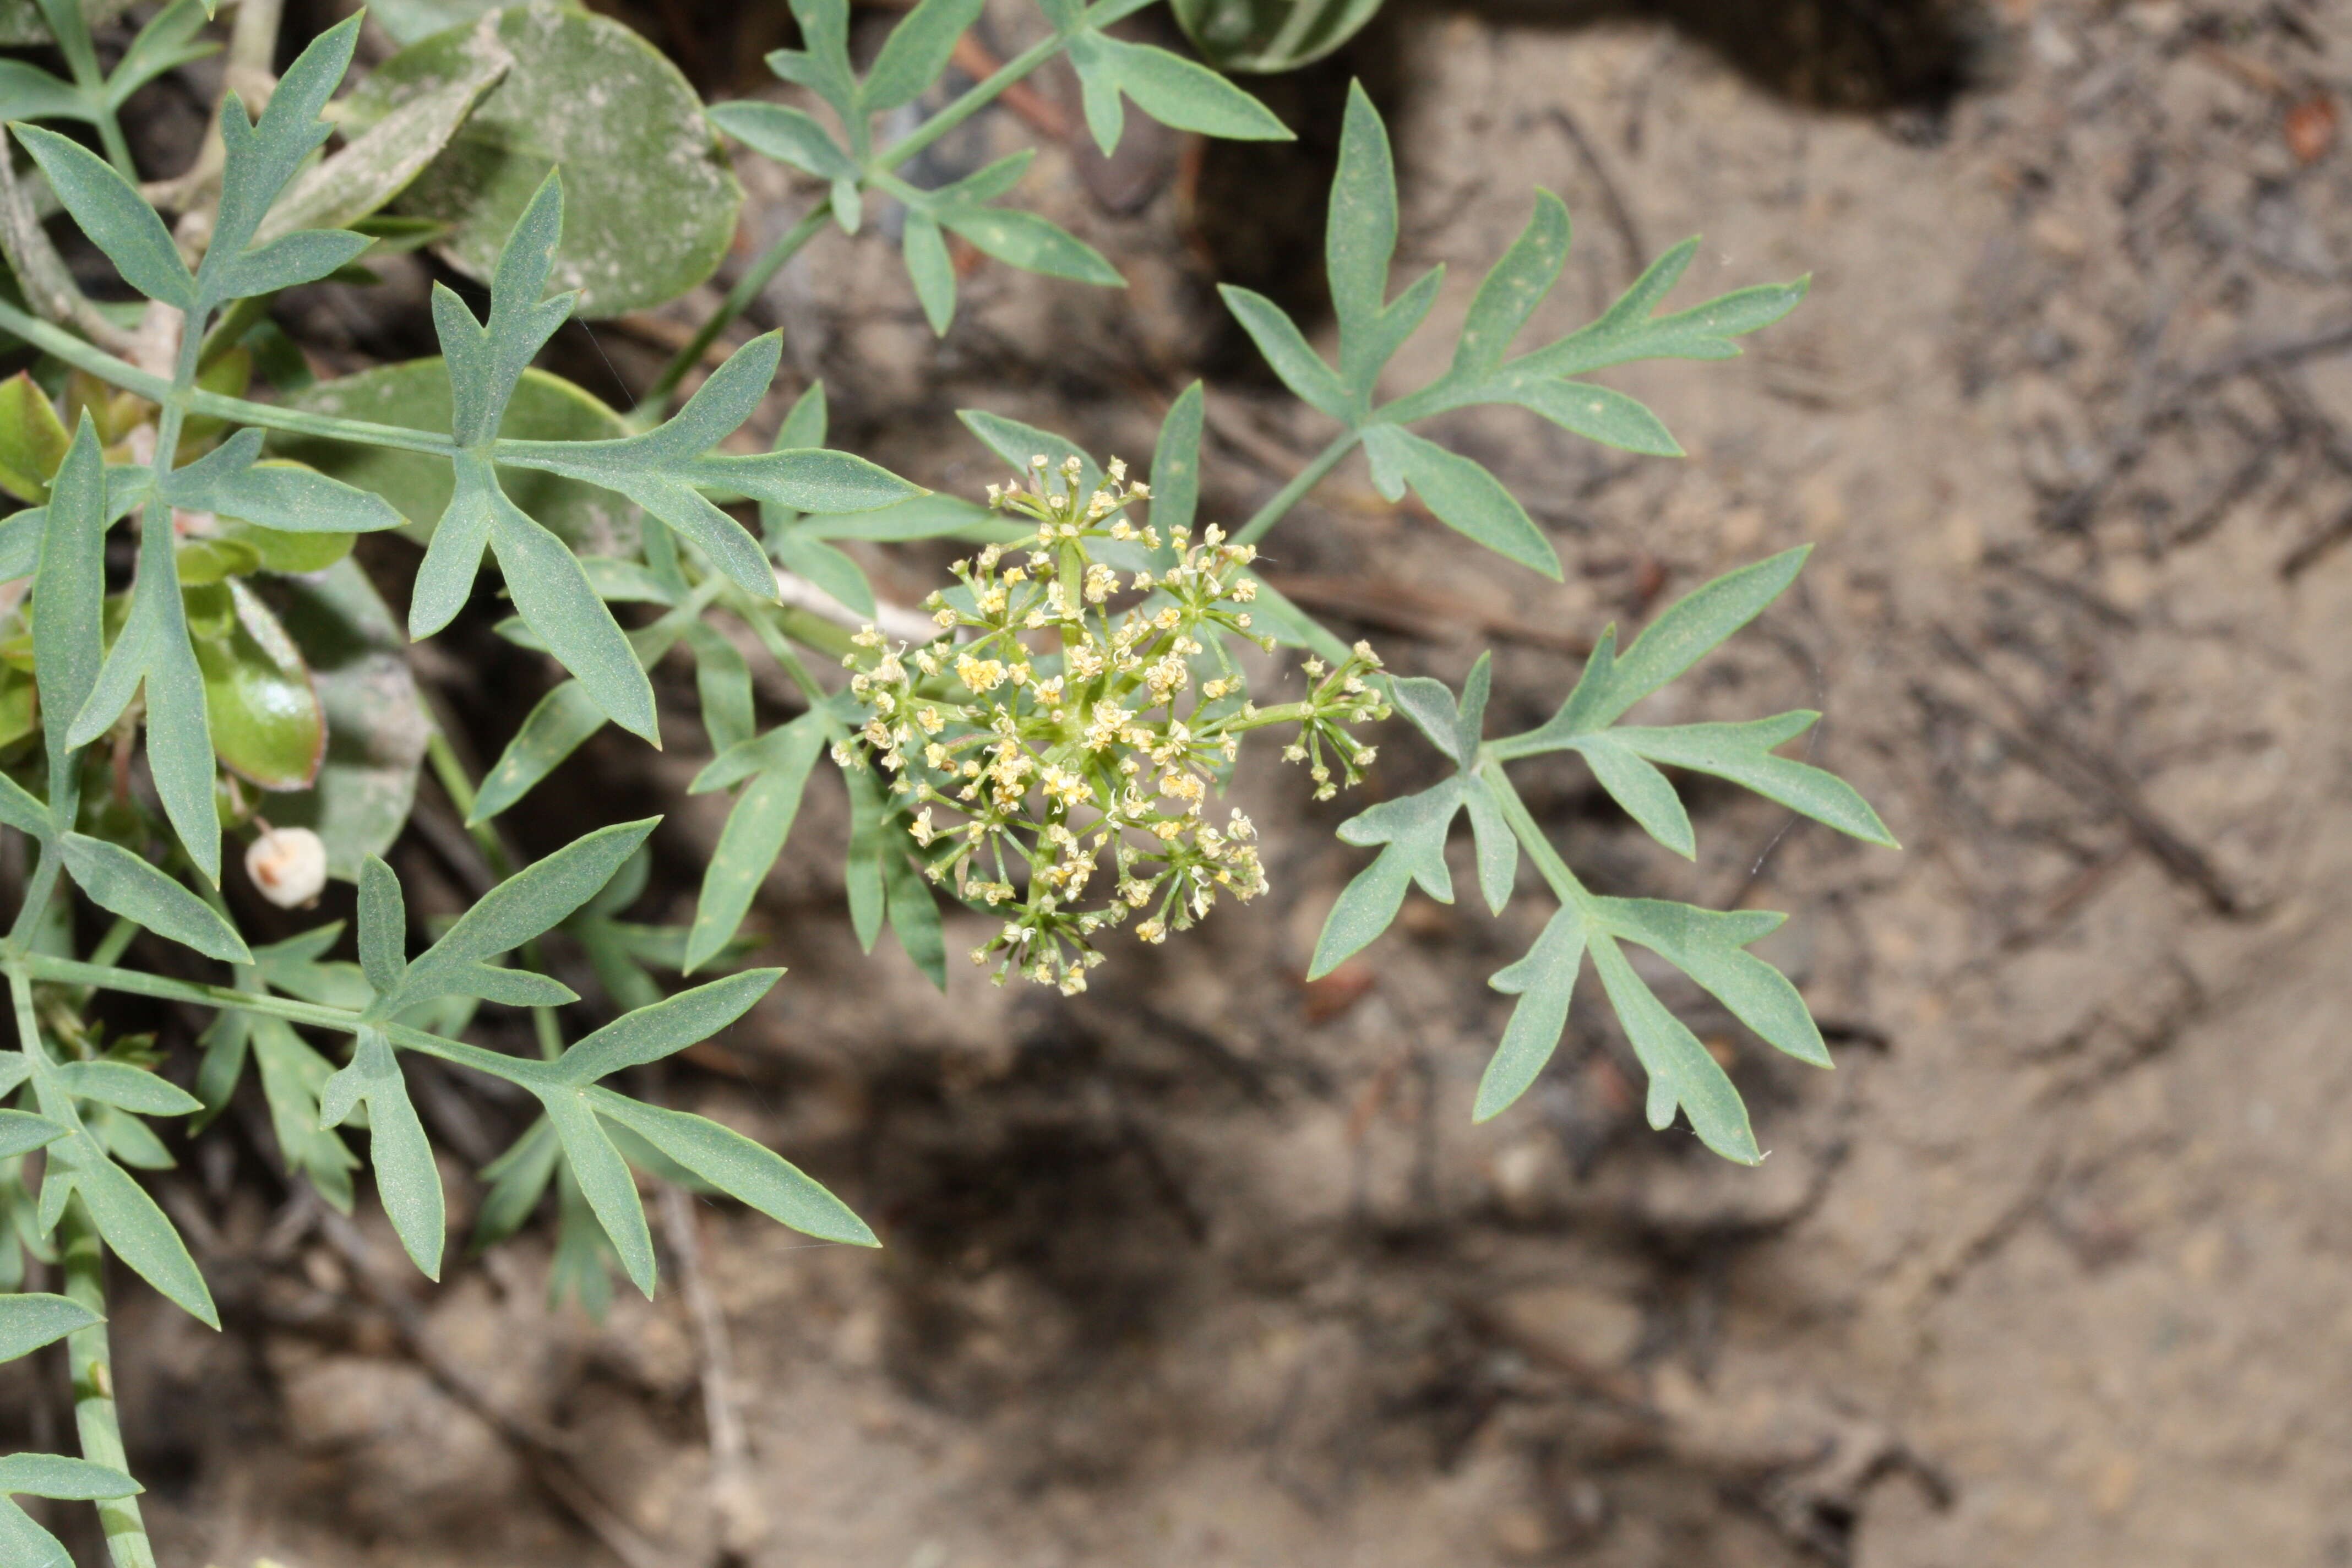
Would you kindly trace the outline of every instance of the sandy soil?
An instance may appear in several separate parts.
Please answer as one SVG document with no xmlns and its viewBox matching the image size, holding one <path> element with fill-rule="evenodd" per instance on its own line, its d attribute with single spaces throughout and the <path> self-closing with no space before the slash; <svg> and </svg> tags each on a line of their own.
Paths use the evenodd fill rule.
<svg viewBox="0 0 2352 1568">
<path fill-rule="evenodd" d="M 1571 767 L 1528 769 L 1529 798 L 1596 886 L 1792 911 L 1775 949 L 1832 1033 L 1834 1075 L 1773 1059 L 1692 994 L 1669 996 L 1734 1056 L 1771 1158 L 1748 1172 L 1642 1126 L 1632 1058 L 1591 997 L 1539 1090 L 1478 1130 L 1469 1097 L 1507 1005 L 1484 986 L 1549 912 L 1531 889 L 1501 919 L 1420 900 L 1366 958 L 1315 988 L 1297 982 L 1328 900 L 1360 860 L 1278 771 L 1245 773 L 1276 890 L 1150 956 L 1121 955 L 1076 1004 L 958 978 L 943 1000 L 895 952 L 857 954 L 824 863 L 844 811 L 817 794 L 765 906 L 790 981 L 671 1095 L 777 1142 L 876 1220 L 885 1252 L 821 1248 L 721 1207 L 683 1215 L 709 1300 L 622 1300 L 603 1326 L 543 1305 L 544 1242 L 527 1239 L 427 1292 L 350 1260 L 394 1253 L 372 1218 L 340 1248 L 258 1176 L 199 1193 L 231 1329 L 220 1339 L 133 1300 L 122 1379 L 168 1562 L 463 1568 L 608 1561 L 945 1568 L 1853 1563 L 1861 1568 L 2352 1563 L 2352 1133 L 2347 1131 L 2352 679 L 2352 157 L 2332 118 L 2352 87 L 2352 12 L 2301 0 L 2011 1 L 1983 17 L 1831 5 L 1780 12 L 1781 30 L 1640 15 L 1415 12 L 1387 17 L 1350 60 L 1382 91 L 1403 162 L 1405 266 L 1448 263 L 1445 300 L 1395 370 L 1402 384 L 1438 365 L 1473 285 L 1546 184 L 1570 203 L 1579 251 L 1539 326 L 1582 321 L 1665 242 L 1706 234 L 1685 297 L 1811 270 L 1812 299 L 1738 363 L 1612 373 L 1667 416 L 1690 461 L 1619 461 L 1527 419 L 1481 415 L 1444 432 L 1513 483 L 1570 563 L 1564 585 L 1475 556 L 1345 468 L 1273 537 L 1279 567 L 1406 668 L 1456 679 L 1493 643 L 1499 724 L 1539 718 L 1574 679 L 1578 643 L 1736 563 L 1807 540 L 1818 549 L 1798 593 L 1650 710 L 1662 720 L 1822 709 L 1817 757 L 1864 788 L 1907 849 L 1859 849 L 1750 799 L 1701 790 L 1695 867 L 1646 845 Z M 1209 368 L 1214 501 L 1244 512 L 1325 433 L 1266 392 L 1202 291 L 1209 267 L 1311 298 L 1318 141 L 1297 155 L 1147 146 L 1121 168 L 1050 151 L 1036 199 L 1129 270 L 1133 308 L 981 268 L 951 340 L 934 348 L 880 239 L 824 241 L 770 291 L 799 372 L 827 378 L 842 437 L 934 485 L 985 477 L 946 411 L 986 405 L 1143 457 L 1161 398 Z M 698 764 L 600 742 L 549 789 L 574 810 L 613 777 L 659 794 Z M 687 877 L 717 825 L 709 801 L 681 805 L 664 838 Z M 940 155 L 970 162 L 1035 132 L 1002 114 Z M 1374 789 L 1413 788 L 1431 763 L 1400 731 Z M 1339 70 L 1276 89 L 1328 128 Z M 750 171 L 769 231 L 799 210 L 772 171 Z M 925 563 L 877 563 L 911 598 Z"/>
</svg>

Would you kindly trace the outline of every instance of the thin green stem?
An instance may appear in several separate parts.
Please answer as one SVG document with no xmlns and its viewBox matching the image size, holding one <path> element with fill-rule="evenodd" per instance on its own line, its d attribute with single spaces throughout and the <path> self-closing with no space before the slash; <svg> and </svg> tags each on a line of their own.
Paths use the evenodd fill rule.
<svg viewBox="0 0 2352 1568">
<path fill-rule="evenodd" d="M 453 457 L 458 448 L 446 436 L 322 415 L 194 389 L 180 394 L 185 410 L 245 424 L 445 457 Z M 174 399 L 173 380 L 144 371 L 39 318 L 0 300 L 0 327 L 67 363 L 161 405 Z"/>
<path fill-rule="evenodd" d="M 1498 758 L 1483 750 L 1476 771 L 1488 784 L 1515 835 L 1559 900 L 1588 914 L 1595 912 L 1595 899 L 1564 862 L 1510 782 Z"/>
<path fill-rule="evenodd" d="M 93 39 L 79 3 L 65 5 L 47 5 L 42 7 L 56 40 L 98 132 L 106 155 L 118 173 L 135 184 L 140 177 L 110 101 L 106 77 L 97 58 Z"/>
<path fill-rule="evenodd" d="M 674 392 L 713 342 L 740 315 L 789 259 L 820 233 L 832 216 L 830 198 L 817 205 L 749 266 L 717 310 L 667 363 L 632 412 L 631 420 L 642 427 L 657 422 L 666 413 Z M 901 166 L 999 97 L 1005 89 L 1048 61 L 1066 46 L 1059 35 L 1040 41 L 1013 58 L 905 137 L 877 153 L 867 166 L 877 176 Z"/>
<path fill-rule="evenodd" d="M 1336 438 L 1233 534 L 1233 542 L 1244 544 L 1257 542 L 1324 479 L 1360 440 L 1360 433 L 1350 429 Z"/>
<path fill-rule="evenodd" d="M 832 215 L 829 198 L 816 206 L 770 247 L 745 269 L 716 311 L 701 326 L 691 340 L 673 356 L 631 413 L 632 423 L 645 428 L 659 422 L 666 414 L 673 393 L 713 342 L 743 312 L 784 265 L 821 232 Z"/>
<path fill-rule="evenodd" d="M 85 1459 L 128 1474 L 128 1463 L 117 1413 L 108 1328 L 105 1323 L 104 1249 L 98 1232 L 79 1196 L 69 1200 L 57 1229 L 63 1264 L 65 1295 L 99 1316 L 100 1321 L 68 1335 L 67 1348 L 80 1450 Z M 156 1560 L 135 1496 L 96 1502 L 113 1568 L 156 1568 Z"/>
<path fill-rule="evenodd" d="M 1038 68 L 1066 47 L 1067 40 L 1058 34 L 1037 42 L 1011 59 L 903 138 L 882 151 L 874 161 L 877 167 L 887 170 L 903 165 L 999 97 L 1007 89 Z"/>
</svg>

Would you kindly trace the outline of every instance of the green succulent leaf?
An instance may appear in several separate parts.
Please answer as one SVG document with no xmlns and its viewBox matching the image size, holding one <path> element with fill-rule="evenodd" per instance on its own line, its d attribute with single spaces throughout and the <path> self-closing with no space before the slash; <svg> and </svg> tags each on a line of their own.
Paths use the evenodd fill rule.
<svg viewBox="0 0 2352 1568">
<path fill-rule="evenodd" d="M 1212 64 L 1223 70 L 1247 72 L 1286 72 L 1323 58 L 1340 47 L 1378 13 L 1381 0 L 1175 0 L 1172 9 L 1188 37 Z"/>
</svg>

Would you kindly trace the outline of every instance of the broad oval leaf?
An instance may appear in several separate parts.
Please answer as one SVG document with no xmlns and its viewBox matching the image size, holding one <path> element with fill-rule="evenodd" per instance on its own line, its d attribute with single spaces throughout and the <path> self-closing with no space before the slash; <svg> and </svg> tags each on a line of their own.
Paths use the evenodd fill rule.
<svg viewBox="0 0 2352 1568">
<path fill-rule="evenodd" d="M 394 210 L 453 226 L 438 250 L 462 272 L 487 279 L 515 223 L 551 167 L 563 169 L 569 217 L 554 267 L 557 288 L 580 289 L 583 315 L 609 316 L 656 305 L 685 292 L 714 271 L 734 233 L 741 193 L 719 152 L 695 92 L 676 68 L 626 26 L 605 17 L 551 5 L 513 5 L 498 13 L 498 38 L 516 62 L 480 99 L 443 153 L 394 200 Z M 462 25 L 421 39 L 380 66 L 346 102 L 344 125 L 362 131 L 400 106 L 463 73 L 472 28 Z"/>
</svg>

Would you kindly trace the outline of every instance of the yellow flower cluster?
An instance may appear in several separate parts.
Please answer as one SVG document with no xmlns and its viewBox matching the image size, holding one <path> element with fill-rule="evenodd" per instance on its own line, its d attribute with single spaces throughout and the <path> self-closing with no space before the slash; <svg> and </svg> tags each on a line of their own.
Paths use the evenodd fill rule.
<svg viewBox="0 0 2352 1568">
<path fill-rule="evenodd" d="M 1318 798 L 1334 791 L 1327 751 L 1351 784 L 1374 754 L 1340 726 L 1388 717 L 1371 675 L 1380 661 L 1361 642 L 1337 670 L 1309 659 L 1309 696 L 1277 708 L 1257 709 L 1225 645 L 1228 635 L 1274 646 L 1252 628 L 1254 546 L 1233 542 L 1213 524 L 1200 535 L 1133 524 L 1125 510 L 1150 494 L 1117 460 L 1089 491 L 1075 457 L 1055 470 L 1042 455 L 1009 485 L 989 487 L 992 508 L 1034 523 L 1036 531 L 952 564 L 956 585 L 926 600 L 942 639 L 920 647 L 887 644 L 870 626 L 856 636 L 852 691 L 869 715 L 854 740 L 835 749 L 845 766 L 877 763 L 905 805 L 929 875 L 968 903 L 1004 912 L 1004 924 L 971 958 L 1076 993 L 1099 958 L 1095 935 L 1138 914 L 1137 936 L 1154 943 L 1203 916 L 1222 892 L 1247 900 L 1266 888 L 1252 824 L 1238 809 L 1213 823 L 1207 809 L 1249 730 L 1290 722 L 1300 730 L 1286 756 L 1310 762 Z M 1108 889 L 1086 900 L 1108 856 Z"/>
</svg>

